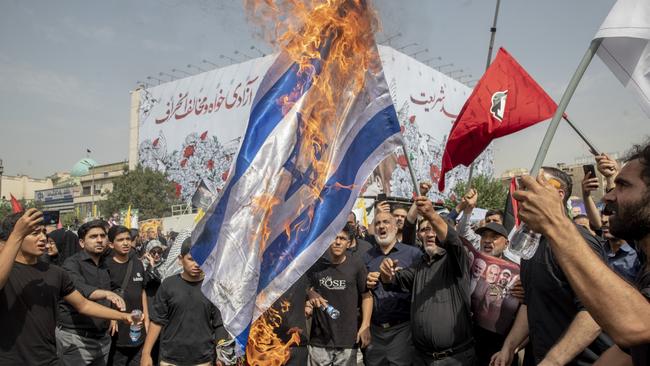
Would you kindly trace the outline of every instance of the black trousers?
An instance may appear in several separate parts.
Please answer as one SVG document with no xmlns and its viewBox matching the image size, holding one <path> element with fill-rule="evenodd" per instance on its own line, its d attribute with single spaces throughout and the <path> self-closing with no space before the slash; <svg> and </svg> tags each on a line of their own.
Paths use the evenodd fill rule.
<svg viewBox="0 0 650 366">
<path fill-rule="evenodd" d="M 108 366 L 139 366 L 140 364 L 142 348 L 142 345 L 134 347 L 122 347 L 116 346 L 112 347 L 109 355 Z"/>
<path fill-rule="evenodd" d="M 469 349 L 450 356 L 443 359 L 437 360 L 431 356 L 418 351 L 416 352 L 413 365 L 416 366 L 476 366 L 476 357 L 474 347 Z"/>
</svg>

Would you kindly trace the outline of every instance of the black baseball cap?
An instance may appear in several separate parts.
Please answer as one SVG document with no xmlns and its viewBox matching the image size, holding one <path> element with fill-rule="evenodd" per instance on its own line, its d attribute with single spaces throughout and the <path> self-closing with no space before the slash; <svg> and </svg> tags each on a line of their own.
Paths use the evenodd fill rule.
<svg viewBox="0 0 650 366">
<path fill-rule="evenodd" d="M 490 222 L 484 226 L 474 231 L 479 235 L 482 235 L 485 231 L 489 230 L 494 232 L 506 238 L 508 238 L 508 233 L 504 226 L 501 224 L 494 222 Z"/>
</svg>

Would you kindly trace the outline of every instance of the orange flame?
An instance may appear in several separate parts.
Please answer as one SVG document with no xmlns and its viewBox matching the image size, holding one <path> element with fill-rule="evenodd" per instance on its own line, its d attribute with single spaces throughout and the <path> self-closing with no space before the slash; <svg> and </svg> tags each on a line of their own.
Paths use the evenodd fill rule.
<svg viewBox="0 0 650 366">
<path fill-rule="evenodd" d="M 287 54 L 290 59 L 298 65 L 301 76 L 312 76 L 311 90 L 305 95 L 301 108 L 300 152 L 294 164 L 297 170 L 308 173 L 306 185 L 307 192 L 291 217 L 295 217 L 320 198 L 333 164 L 334 151 L 332 147 L 336 145 L 343 122 L 364 85 L 367 71 L 378 71 L 381 65 L 374 41 L 374 34 L 378 27 L 377 15 L 370 7 L 369 0 L 244 0 L 249 18 L 260 27 L 264 37 Z M 288 345 L 282 345 L 272 331 L 281 317 L 276 310 L 270 309 L 252 325 L 246 354 L 250 365 L 282 365 L 278 353 L 283 353 L 288 359 Z M 273 206 L 277 205 L 284 192 L 277 192 L 255 199 L 253 203 L 259 210 L 266 210 L 260 234 L 263 248 L 272 230 L 268 226 Z M 287 114 L 302 93 L 298 90 L 282 97 L 277 102 Z M 309 226 L 315 216 L 312 208 L 308 213 L 308 221 L 295 224 L 283 223 L 282 227 L 288 237 L 294 231 Z M 353 187 L 337 183 L 333 188 L 337 189 Z M 299 337 L 294 333 L 289 343 L 294 340 L 299 341 Z M 319 63 L 321 68 L 318 74 L 315 65 Z"/>
<path fill-rule="evenodd" d="M 285 343 L 278 337 L 275 331 L 282 323 L 282 314 L 288 312 L 291 304 L 285 300 L 281 302 L 281 307 L 280 311 L 270 307 L 265 313 L 252 324 L 246 349 L 246 357 L 248 365 L 253 366 L 278 366 L 286 364 L 290 357 L 290 346 L 300 344 L 300 336 L 299 331 L 295 330 L 291 331 L 290 339 Z"/>
</svg>

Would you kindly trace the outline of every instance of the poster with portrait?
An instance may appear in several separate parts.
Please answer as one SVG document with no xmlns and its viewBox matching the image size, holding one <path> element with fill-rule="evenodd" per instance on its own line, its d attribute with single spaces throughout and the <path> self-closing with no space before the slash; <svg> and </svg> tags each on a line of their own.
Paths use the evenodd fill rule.
<svg viewBox="0 0 650 366">
<path fill-rule="evenodd" d="M 519 265 L 509 261 L 482 253 L 475 249 L 469 242 L 465 243 L 469 253 L 470 275 L 470 286 L 472 310 L 475 323 L 484 329 L 503 335 L 507 335 L 514 321 L 520 303 L 511 293 L 514 284 L 519 279 L 520 271 Z"/>
</svg>

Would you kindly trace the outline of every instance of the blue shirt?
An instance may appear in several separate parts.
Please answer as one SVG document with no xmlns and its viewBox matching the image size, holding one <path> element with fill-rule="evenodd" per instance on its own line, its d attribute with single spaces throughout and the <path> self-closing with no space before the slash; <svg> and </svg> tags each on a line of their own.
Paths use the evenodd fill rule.
<svg viewBox="0 0 650 366">
<path fill-rule="evenodd" d="M 389 291 L 385 290 L 380 281 L 377 286 L 372 292 L 374 296 L 373 311 L 371 320 L 373 324 L 380 326 L 385 325 L 395 325 L 410 320 L 410 303 L 411 293 Z M 383 253 L 380 246 L 378 245 L 367 251 L 364 256 L 364 262 L 369 272 L 378 272 L 381 262 L 386 258 L 397 259 L 399 267 L 405 268 L 410 267 L 418 263 L 421 259 L 423 254 L 418 248 L 398 242 L 387 255 Z"/>
<path fill-rule="evenodd" d="M 608 241 L 606 241 L 604 245 L 608 265 L 617 273 L 631 283 L 634 283 L 640 268 L 640 263 L 636 251 L 626 242 L 620 247 L 618 251 L 614 253 Z"/>
</svg>

